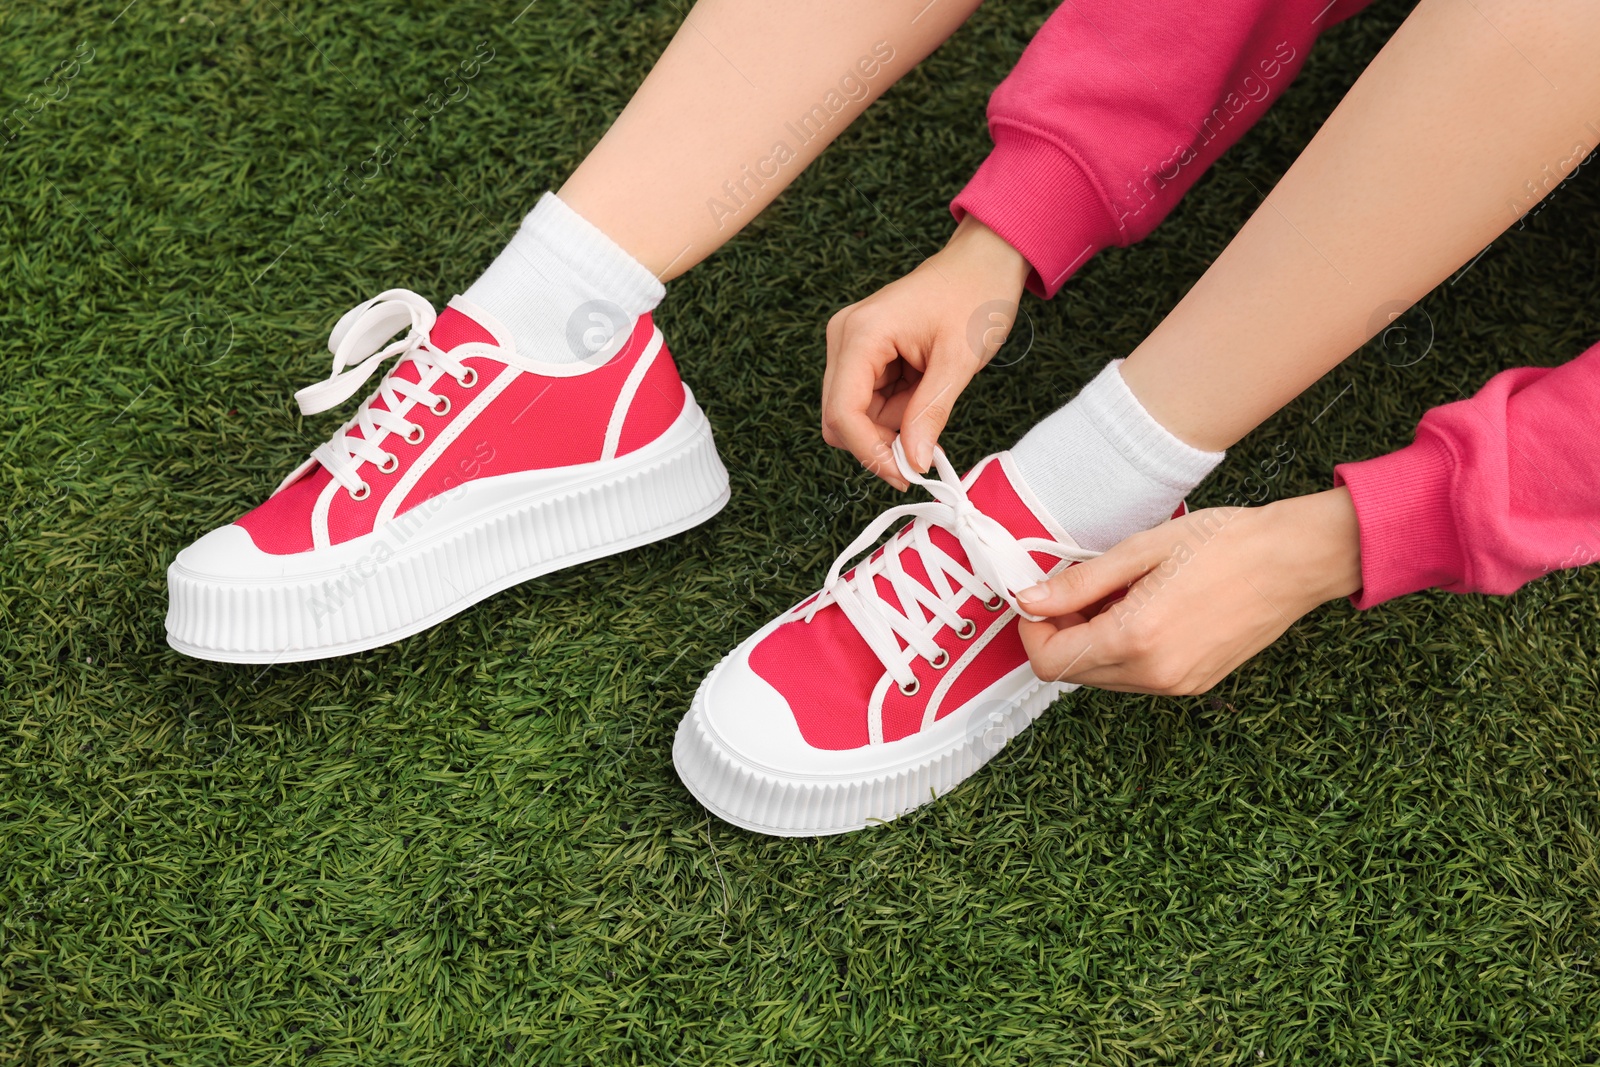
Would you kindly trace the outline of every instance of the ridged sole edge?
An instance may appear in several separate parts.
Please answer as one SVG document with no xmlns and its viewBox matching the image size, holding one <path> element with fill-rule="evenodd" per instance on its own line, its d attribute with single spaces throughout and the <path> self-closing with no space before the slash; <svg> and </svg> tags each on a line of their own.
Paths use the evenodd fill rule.
<svg viewBox="0 0 1600 1067">
<path fill-rule="evenodd" d="M 673 748 L 673 763 L 685 787 L 704 807 L 724 821 L 747 830 L 773 836 L 810 837 L 848 833 L 885 823 L 942 797 L 978 771 L 1039 717 L 1057 698 L 1078 686 L 1037 681 L 1002 708 L 992 708 L 982 732 L 965 732 L 957 743 L 897 772 L 844 781 L 776 777 L 756 769 L 727 754 L 703 723 L 705 693 L 728 656 L 705 677 L 676 733 Z"/>
<path fill-rule="evenodd" d="M 340 589 L 337 609 L 325 610 L 331 590 L 328 581 L 291 582 L 280 585 L 225 585 L 200 581 L 169 567 L 168 643 L 179 652 L 208 661 L 257 664 L 299 662 L 357 653 L 404 639 L 456 615 L 484 599 L 524 581 L 673 536 L 713 518 L 730 499 L 728 479 L 708 425 L 683 448 L 615 479 L 527 503 L 419 550 L 388 559 L 349 590 Z M 327 640 L 306 640 L 325 627 Z"/>
</svg>

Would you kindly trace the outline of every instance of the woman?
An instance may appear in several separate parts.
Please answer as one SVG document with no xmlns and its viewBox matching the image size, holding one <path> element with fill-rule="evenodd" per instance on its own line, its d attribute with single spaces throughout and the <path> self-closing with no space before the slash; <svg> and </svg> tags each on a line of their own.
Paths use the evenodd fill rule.
<svg viewBox="0 0 1600 1067">
<path fill-rule="evenodd" d="M 1008 451 L 987 458 L 964 481 L 939 457 L 939 480 L 925 481 L 917 427 L 901 425 L 891 454 L 902 478 L 926 483 L 936 503 L 892 509 L 839 557 L 821 592 L 750 637 L 707 677 L 676 737 L 675 760 L 686 785 L 715 813 L 744 827 L 776 834 L 831 834 L 891 818 L 953 788 L 1063 692 L 1080 683 L 1163 693 L 1202 691 L 1322 600 L 1360 592 L 1362 605 L 1427 586 L 1506 593 L 1536 574 L 1600 556 L 1599 356 L 1594 350 L 1558 371 L 1520 370 L 1500 375 L 1474 399 L 1430 413 L 1414 446 L 1378 461 L 1341 466 L 1338 489 L 1261 509 L 1203 511 L 1129 538 L 1101 556 L 1075 536 L 1095 527 L 1096 502 L 1114 517 L 1131 499 L 1158 500 L 1157 486 L 1185 492 L 1230 447 L 1479 251 L 1595 149 L 1600 73 L 1587 58 L 1600 41 L 1600 10 L 1587 5 L 1456 4 L 1424 0 L 1359 80 L 1277 187 L 1197 285 L 1146 341 Z M 906 294 L 933 281 L 905 279 L 857 307 L 874 309 L 871 344 L 834 329 L 828 402 L 840 413 L 889 412 L 848 442 L 863 458 L 896 428 L 888 352 L 903 352 L 938 312 Z M 948 371 L 939 402 L 947 411 L 969 376 Z M 857 553 L 909 518 L 890 543 L 847 571 Z M 1121 603 L 1096 615 L 1098 603 L 1127 590 Z"/>
<path fill-rule="evenodd" d="M 957 395 L 998 344 L 1025 280 L 1048 293 L 1099 247 L 1140 237 L 1293 74 L 1313 36 L 1340 9 L 1301 3 L 1212 5 L 1180 26 L 1161 5 L 1071 5 L 1058 11 L 990 109 L 997 151 L 955 206 L 962 223 L 946 251 L 830 323 L 825 432 L 891 481 L 929 485 L 937 501 L 891 511 L 847 550 L 820 593 L 743 643 L 706 681 L 679 733 L 674 755 L 683 780 L 713 811 L 754 830 L 803 834 L 847 831 L 902 812 L 955 785 L 1071 684 L 1075 664 L 1027 663 L 1020 617 L 1077 610 L 1018 599 L 1064 563 L 1084 562 L 1167 515 L 1238 439 L 1365 340 L 1374 308 L 1413 301 L 1505 226 L 1499 187 L 1564 157 L 1599 94 L 1583 59 L 1596 16 L 1574 4 L 1526 10 L 1424 4 L 1197 289 L 1125 364 L 1110 366 L 1073 401 L 961 480 L 933 446 Z M 805 17 L 779 35 L 729 5 L 701 4 L 611 132 L 560 191 L 542 201 L 492 267 L 441 315 L 415 294 L 393 290 L 349 313 L 334 330 L 335 377 L 299 394 L 308 413 L 342 402 L 391 354 L 401 360 L 359 412 L 261 507 L 188 548 L 170 570 L 169 639 L 185 652 L 225 659 L 304 659 L 367 648 L 414 632 L 517 580 L 670 534 L 711 516 L 727 490 L 707 427 L 648 317 L 667 279 L 710 252 L 762 207 L 886 84 L 933 47 L 971 8 L 841 13 L 821 31 Z M 848 572 L 843 565 L 902 517 L 914 520 L 883 550 Z M 970 332 L 998 304 L 1002 329 Z M 1026 631 L 1036 647 L 1072 630 Z M 1419 147 L 1445 171 L 1414 165 Z"/>
<path fill-rule="evenodd" d="M 923 0 L 865 5 L 823 0 L 757 8 L 734 0 L 702 0 L 605 137 L 555 194 L 546 194 L 492 265 L 441 313 L 412 291 L 393 288 L 350 311 L 332 331 L 333 377 L 296 393 L 303 414 L 344 406 L 389 357 L 398 357 L 373 395 L 262 504 L 182 551 L 169 571 L 168 641 L 179 650 L 208 659 L 267 662 L 321 658 L 378 646 L 424 629 L 514 582 L 671 535 L 711 518 L 727 499 L 727 481 L 705 420 L 649 315 L 671 281 L 735 235 L 878 96 L 965 21 L 977 0 Z M 961 222 L 947 247 L 900 284 L 834 321 L 824 416 L 827 436 L 903 487 L 885 446 L 904 417 L 907 442 L 925 471 L 953 395 L 1002 342 L 1026 279 L 1048 295 L 1099 248 L 1141 238 L 1296 74 L 1316 33 L 1359 4 L 1321 0 L 1233 0 L 1181 15 L 1170 0 L 1074 0 L 1045 24 L 990 109 L 996 149 L 953 206 Z M 1105 445 L 1076 431 L 1087 399 L 1055 422 L 1051 437 L 1076 450 L 1085 478 L 1058 477 L 1045 449 L 1033 450 L 1039 483 L 1082 544 L 1099 550 L 1164 518 L 1218 458 L 1174 440 L 1130 408 L 1124 440 Z M 875 345 L 874 318 L 907 324 L 889 349 Z"/>
</svg>

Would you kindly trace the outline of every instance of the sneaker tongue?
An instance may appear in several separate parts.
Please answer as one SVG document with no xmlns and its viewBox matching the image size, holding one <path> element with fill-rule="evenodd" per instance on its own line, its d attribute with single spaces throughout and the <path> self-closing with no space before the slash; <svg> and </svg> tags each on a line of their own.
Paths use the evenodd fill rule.
<svg viewBox="0 0 1600 1067">
<path fill-rule="evenodd" d="M 1052 532 L 1046 521 L 1037 516 L 1013 486 L 997 454 L 981 461 L 977 478 L 968 490 L 969 499 L 985 514 L 999 521 L 1018 539 L 1037 537 L 1058 540 L 1058 534 Z"/>
<path fill-rule="evenodd" d="M 439 315 L 430 333 L 431 342 L 442 351 L 449 351 L 461 344 L 474 342 L 497 345 L 497 341 L 493 334 L 470 317 L 452 306 L 447 306 Z"/>
<path fill-rule="evenodd" d="M 1035 514 L 1014 488 L 998 455 L 984 459 L 976 469 L 977 477 L 968 484 L 967 494 L 972 503 L 985 514 L 999 521 L 1014 537 L 1059 539 L 1059 534 L 1051 530 L 1045 521 Z M 969 558 L 957 538 L 943 527 L 934 527 L 929 532 L 930 540 L 953 559 L 970 569 Z M 907 548 L 902 551 L 901 565 L 908 575 L 930 590 L 934 588 L 916 549 Z M 887 579 L 879 575 L 874 582 L 880 597 L 904 611 Z M 1032 557 L 1046 570 L 1056 562 L 1055 558 L 1036 551 Z M 897 541 L 906 535 L 907 527 L 895 536 Z"/>
</svg>

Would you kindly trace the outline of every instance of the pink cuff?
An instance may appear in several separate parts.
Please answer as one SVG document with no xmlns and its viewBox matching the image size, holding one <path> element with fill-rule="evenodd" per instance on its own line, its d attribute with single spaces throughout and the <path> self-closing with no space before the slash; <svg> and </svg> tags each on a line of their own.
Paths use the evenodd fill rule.
<svg viewBox="0 0 1600 1067">
<path fill-rule="evenodd" d="M 1359 522 L 1364 589 L 1351 599 L 1356 608 L 1366 609 L 1393 598 L 1428 588 L 1463 588 L 1468 564 L 1458 538 L 1452 496 L 1456 464 L 1452 451 L 1441 441 L 1425 431 L 1408 447 L 1370 460 L 1335 466 L 1335 485 L 1349 488 Z"/>
<path fill-rule="evenodd" d="M 1019 251 L 1033 268 L 1027 283 L 1028 289 L 1041 297 L 1052 297 L 1070 276 L 1101 249 L 1117 242 L 1120 231 L 1097 187 L 1079 163 L 1054 142 L 1026 128 L 1006 123 L 991 126 L 995 147 L 950 207 L 958 222 L 970 212 Z"/>
</svg>

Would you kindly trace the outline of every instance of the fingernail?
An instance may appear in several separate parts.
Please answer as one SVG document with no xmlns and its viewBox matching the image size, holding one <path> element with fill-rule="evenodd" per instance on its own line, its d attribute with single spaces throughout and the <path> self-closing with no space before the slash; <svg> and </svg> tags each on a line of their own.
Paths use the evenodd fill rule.
<svg viewBox="0 0 1600 1067">
<path fill-rule="evenodd" d="M 1044 584 L 1039 584 L 1021 591 L 1016 594 L 1019 601 L 1026 603 L 1036 603 L 1047 599 L 1050 591 L 1048 586 Z"/>
<path fill-rule="evenodd" d="M 918 473 L 926 473 L 932 465 L 933 457 L 933 445 L 928 442 L 921 442 L 914 449 L 914 459 Z"/>
</svg>

